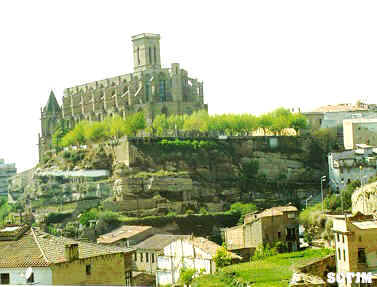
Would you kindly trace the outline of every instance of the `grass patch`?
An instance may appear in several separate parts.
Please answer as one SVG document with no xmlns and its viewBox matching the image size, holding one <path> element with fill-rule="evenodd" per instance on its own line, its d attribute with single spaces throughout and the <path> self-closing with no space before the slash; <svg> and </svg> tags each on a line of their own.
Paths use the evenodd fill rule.
<svg viewBox="0 0 377 287">
<path fill-rule="evenodd" d="M 287 287 L 294 270 L 294 267 L 304 264 L 313 260 L 322 258 L 332 253 L 332 250 L 328 249 L 307 249 L 307 250 L 289 253 L 284 253 L 269 257 L 262 260 L 255 261 L 232 265 L 225 268 L 220 272 L 213 275 L 208 275 L 202 276 L 194 280 L 193 287 L 226 287 L 232 286 L 230 282 L 235 278 L 241 282 L 249 282 L 250 285 L 254 287 Z"/>
</svg>

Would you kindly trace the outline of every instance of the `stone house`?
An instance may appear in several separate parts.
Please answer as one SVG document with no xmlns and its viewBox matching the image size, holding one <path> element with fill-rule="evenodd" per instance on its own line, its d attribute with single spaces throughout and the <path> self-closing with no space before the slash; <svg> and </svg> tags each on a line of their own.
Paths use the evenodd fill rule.
<svg viewBox="0 0 377 287">
<path fill-rule="evenodd" d="M 377 286 L 377 224 L 376 215 L 362 215 L 361 213 L 357 213 L 356 215 L 344 217 L 345 216 L 339 216 L 333 219 L 333 228 L 336 245 L 336 260 L 337 272 L 371 272 L 375 278 L 373 281 L 372 285 L 360 285 L 363 286 Z M 342 287 L 361 286 L 354 284 L 344 284 L 346 283 L 338 285 Z"/>
<path fill-rule="evenodd" d="M 156 234 L 149 238 L 134 246 L 136 250 L 133 259 L 134 265 L 134 269 L 138 272 L 142 272 L 151 274 L 155 274 L 157 267 L 157 257 L 163 253 L 163 249 L 172 242 L 181 239 L 186 239 L 190 238 L 190 235 L 180 235 L 160 234 Z"/>
<path fill-rule="evenodd" d="M 193 268 L 197 270 L 197 272 L 202 272 L 205 274 L 212 274 L 216 272 L 216 266 L 214 259 L 217 249 L 221 247 L 213 242 L 201 237 L 192 237 L 188 239 L 179 239 L 172 242 L 163 248 L 163 253 L 157 257 L 157 261 L 156 282 L 157 286 L 178 283 L 181 269 L 184 268 Z M 230 253 L 233 262 L 239 262 L 242 258 L 234 253 Z"/>
<path fill-rule="evenodd" d="M 377 146 L 377 118 L 369 119 L 361 118 L 356 119 L 348 119 L 343 121 L 344 139 L 344 145 L 345 149 L 355 149 L 357 144 L 365 144 Z"/>
<path fill-rule="evenodd" d="M 132 256 L 134 249 L 109 246 L 102 246 L 97 244 L 80 242 L 66 238 L 60 237 L 56 237 L 25 225 L 21 226 L 8 226 L 0 230 L 0 284 L 23 284 L 58 285 L 127 285 L 132 284 Z"/>
<path fill-rule="evenodd" d="M 279 241 L 286 245 L 288 251 L 295 251 L 299 249 L 299 234 L 298 211 L 296 207 L 292 206 L 280 206 L 267 209 L 260 213 L 254 213 L 246 215 L 244 219 L 244 224 L 230 228 L 225 229 L 224 235 L 227 246 L 229 250 L 239 253 L 243 258 L 251 256 L 258 246 L 268 244 L 271 246 L 275 243 Z"/>
<path fill-rule="evenodd" d="M 375 147 L 364 144 L 356 144 L 357 149 L 345 151 L 343 152 L 329 153 L 328 156 L 329 173 L 330 185 L 333 190 L 339 190 L 344 189 L 345 185 L 355 180 L 359 180 L 363 183 L 366 183 L 369 178 L 377 175 L 377 150 Z"/>
<path fill-rule="evenodd" d="M 153 235 L 153 230 L 152 226 L 138 226 L 124 225 L 109 233 L 101 235 L 97 240 L 97 243 L 108 245 L 114 245 L 124 247 L 128 247 L 133 246 L 139 243 L 149 237 Z"/>
</svg>

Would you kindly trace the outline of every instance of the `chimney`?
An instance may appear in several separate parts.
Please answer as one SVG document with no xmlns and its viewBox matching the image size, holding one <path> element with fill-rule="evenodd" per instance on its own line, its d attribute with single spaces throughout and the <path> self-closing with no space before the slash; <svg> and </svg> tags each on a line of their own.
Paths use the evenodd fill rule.
<svg viewBox="0 0 377 287">
<path fill-rule="evenodd" d="M 71 244 L 66 244 L 65 247 L 65 251 L 64 256 L 66 261 L 70 262 L 74 260 L 79 258 L 79 254 L 78 243 L 73 243 Z"/>
</svg>

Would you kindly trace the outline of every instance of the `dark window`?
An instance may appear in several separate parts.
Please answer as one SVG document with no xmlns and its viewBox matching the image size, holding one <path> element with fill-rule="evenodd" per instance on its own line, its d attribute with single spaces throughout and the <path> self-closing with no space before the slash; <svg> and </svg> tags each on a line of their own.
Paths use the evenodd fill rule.
<svg viewBox="0 0 377 287">
<path fill-rule="evenodd" d="M 155 263 L 155 256 L 153 252 L 151 255 L 152 264 L 153 263 Z"/>
<path fill-rule="evenodd" d="M 281 232 L 278 232 L 278 239 L 282 238 L 281 237 Z"/>
<path fill-rule="evenodd" d="M 132 272 L 126 272 L 125 274 L 126 286 L 131 286 L 132 284 Z"/>
<path fill-rule="evenodd" d="M 338 248 L 338 259 L 341 260 L 341 250 L 342 249 Z"/>
<path fill-rule="evenodd" d="M 28 285 L 29 284 L 34 283 L 34 273 L 32 272 L 30 276 L 27 280 Z"/>
<path fill-rule="evenodd" d="M 155 65 L 157 62 L 156 49 L 156 47 L 154 47 L 154 61 Z"/>
<path fill-rule="evenodd" d="M 146 258 L 146 262 L 149 262 L 149 254 L 147 253 L 145 254 Z"/>
<path fill-rule="evenodd" d="M 346 253 L 344 248 L 343 251 L 343 260 L 346 261 Z"/>
<path fill-rule="evenodd" d="M 164 80 L 160 80 L 159 91 L 160 97 L 160 101 L 162 102 L 166 102 L 166 81 Z"/>
<path fill-rule="evenodd" d="M 365 248 L 359 248 L 358 251 L 358 263 L 366 263 L 366 259 Z"/>
<path fill-rule="evenodd" d="M 152 50 L 150 46 L 149 49 L 149 63 L 152 64 Z"/>
<path fill-rule="evenodd" d="M 345 237 L 346 236 L 342 235 L 342 242 L 345 243 Z"/>
<path fill-rule="evenodd" d="M 340 236 L 338 232 L 337 235 L 337 241 L 340 242 Z"/>
<path fill-rule="evenodd" d="M 86 275 L 91 275 L 91 266 L 92 265 L 88 264 L 86 266 Z"/>
<path fill-rule="evenodd" d="M 137 57 L 138 65 L 140 65 L 140 51 L 138 47 L 137 49 Z"/>
<path fill-rule="evenodd" d="M 135 251 L 134 256 L 134 261 L 137 261 L 137 253 Z"/>
<path fill-rule="evenodd" d="M 10 277 L 9 273 L 1 273 L 0 276 L 0 284 L 4 285 L 5 284 L 10 284 Z"/>
<path fill-rule="evenodd" d="M 140 262 L 143 262 L 143 253 L 140 253 Z"/>
</svg>

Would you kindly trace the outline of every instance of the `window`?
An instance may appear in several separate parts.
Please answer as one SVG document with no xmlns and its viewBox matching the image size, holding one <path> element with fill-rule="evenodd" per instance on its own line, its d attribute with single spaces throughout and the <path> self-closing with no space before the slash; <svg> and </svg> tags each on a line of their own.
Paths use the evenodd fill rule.
<svg viewBox="0 0 377 287">
<path fill-rule="evenodd" d="M 338 248 L 338 259 L 341 260 L 341 250 L 342 249 Z"/>
<path fill-rule="evenodd" d="M 32 272 L 30 276 L 27 280 L 26 282 L 29 284 L 34 283 L 34 273 Z"/>
<path fill-rule="evenodd" d="M 0 284 L 4 285 L 5 284 L 10 284 L 10 277 L 9 273 L 1 273 L 0 276 Z"/>
<path fill-rule="evenodd" d="M 150 84 L 148 83 L 146 83 L 145 88 L 145 96 L 146 102 L 149 102 L 150 92 Z"/>
<path fill-rule="evenodd" d="M 342 235 L 342 242 L 345 243 L 345 237 L 346 236 Z"/>
<path fill-rule="evenodd" d="M 134 261 L 137 261 L 137 253 L 135 251 L 134 256 Z"/>
<path fill-rule="evenodd" d="M 146 262 L 149 262 L 149 254 L 147 253 L 145 254 L 146 258 Z"/>
<path fill-rule="evenodd" d="M 143 262 L 143 253 L 140 253 L 140 262 Z"/>
<path fill-rule="evenodd" d="M 131 286 L 132 282 L 132 272 L 126 272 L 125 274 L 126 286 Z"/>
<path fill-rule="evenodd" d="M 149 49 L 149 63 L 152 64 L 152 50 L 150 46 Z"/>
<path fill-rule="evenodd" d="M 162 102 L 166 102 L 166 81 L 164 80 L 160 80 L 159 87 L 160 101 Z"/>
<path fill-rule="evenodd" d="M 155 263 L 155 256 L 153 252 L 151 255 L 151 259 L 152 263 Z"/>
<path fill-rule="evenodd" d="M 281 232 L 278 232 L 278 239 L 282 238 L 281 237 Z"/>
<path fill-rule="evenodd" d="M 156 47 L 154 47 L 154 61 L 155 65 L 157 62 L 156 49 Z"/>
<path fill-rule="evenodd" d="M 343 251 L 343 260 L 346 261 L 346 253 L 344 248 Z"/>
<path fill-rule="evenodd" d="M 340 236 L 338 232 L 337 235 L 337 241 L 340 242 Z"/>
<path fill-rule="evenodd" d="M 141 49 L 137 48 L 137 60 L 139 66 L 140 64 L 140 50 Z"/>
<path fill-rule="evenodd" d="M 366 259 L 365 248 L 359 248 L 358 251 L 358 263 L 366 263 Z"/>
<path fill-rule="evenodd" d="M 91 275 L 91 265 L 90 264 L 86 264 L 86 275 Z"/>
</svg>

